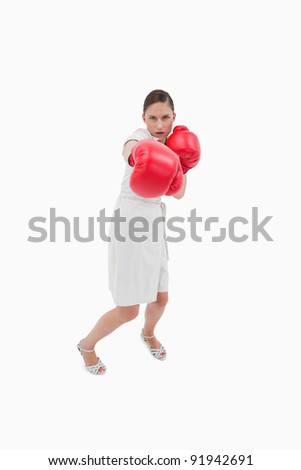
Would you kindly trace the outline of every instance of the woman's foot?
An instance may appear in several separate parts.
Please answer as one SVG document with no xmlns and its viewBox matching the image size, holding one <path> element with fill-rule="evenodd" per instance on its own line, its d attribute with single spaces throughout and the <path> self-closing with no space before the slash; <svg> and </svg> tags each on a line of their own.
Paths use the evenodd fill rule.
<svg viewBox="0 0 301 470">
<path fill-rule="evenodd" d="M 144 335 L 144 331 L 142 328 L 141 336 L 143 340 L 144 340 L 153 356 L 160 360 L 162 360 L 166 359 L 166 350 L 156 338 L 153 334 Z"/>
<path fill-rule="evenodd" d="M 87 370 L 92 373 L 97 375 L 104 374 L 106 370 L 106 367 L 102 362 L 97 356 L 94 349 L 91 349 L 87 347 L 86 346 L 83 338 L 78 344 L 78 349 L 83 357 Z"/>
</svg>

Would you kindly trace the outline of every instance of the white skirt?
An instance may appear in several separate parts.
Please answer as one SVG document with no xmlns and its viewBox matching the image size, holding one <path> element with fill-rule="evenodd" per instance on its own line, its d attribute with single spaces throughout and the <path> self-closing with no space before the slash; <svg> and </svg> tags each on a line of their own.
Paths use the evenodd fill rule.
<svg viewBox="0 0 301 470">
<path fill-rule="evenodd" d="M 150 202 L 121 194 L 117 200 L 115 210 L 120 209 L 120 217 L 126 217 L 126 221 L 119 224 L 119 234 L 116 222 L 111 222 L 109 234 L 110 238 L 108 255 L 109 285 L 116 306 L 127 306 L 156 301 L 158 292 L 168 292 L 168 255 L 165 228 L 165 204 L 161 202 Z M 129 229 L 134 217 L 142 217 L 148 222 L 136 222 L 134 236 L 129 236 Z M 143 237 L 143 241 L 138 241 L 133 238 Z M 119 240 L 124 236 L 124 241 Z"/>
</svg>

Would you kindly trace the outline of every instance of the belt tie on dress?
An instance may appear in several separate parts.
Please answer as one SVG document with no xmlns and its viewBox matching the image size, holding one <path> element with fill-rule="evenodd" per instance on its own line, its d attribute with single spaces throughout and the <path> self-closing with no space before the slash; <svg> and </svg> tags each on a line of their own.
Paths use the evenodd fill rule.
<svg viewBox="0 0 301 470">
<path fill-rule="evenodd" d="M 160 203 L 161 208 L 163 221 L 164 239 L 166 250 L 167 260 L 169 260 L 168 246 L 167 242 L 166 231 L 166 215 L 167 211 L 166 204 L 163 202 Z"/>
<path fill-rule="evenodd" d="M 165 202 L 159 201 L 158 202 L 152 201 L 143 200 L 133 197 L 132 197 L 126 194 L 121 193 L 120 196 L 134 201 L 137 202 L 154 205 L 159 205 L 161 209 L 163 222 L 163 229 L 164 241 L 166 249 L 167 260 L 169 260 L 169 257 L 168 248 L 166 236 L 166 215 L 167 211 Z"/>
</svg>

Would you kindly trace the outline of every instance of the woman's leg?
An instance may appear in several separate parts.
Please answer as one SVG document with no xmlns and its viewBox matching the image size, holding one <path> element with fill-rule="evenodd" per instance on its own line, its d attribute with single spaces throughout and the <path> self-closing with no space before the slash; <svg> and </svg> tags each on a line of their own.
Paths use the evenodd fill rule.
<svg viewBox="0 0 301 470">
<path fill-rule="evenodd" d="M 117 306 L 113 309 L 104 314 L 98 321 L 90 332 L 79 344 L 85 349 L 90 350 L 94 349 L 98 341 L 108 335 L 120 326 L 125 323 L 136 318 L 139 312 L 139 305 L 132 305 L 134 306 L 123 307 Z M 87 366 L 97 364 L 97 356 L 95 351 L 87 353 L 82 352 L 86 367 Z"/>
<path fill-rule="evenodd" d="M 145 311 L 145 321 L 144 326 L 142 331 L 145 336 L 153 336 L 155 327 L 162 315 L 164 311 L 166 305 L 168 301 L 168 292 L 158 292 L 156 301 L 151 303 L 147 304 Z M 155 337 L 150 339 L 146 339 L 149 345 L 154 348 L 160 348 L 160 343 Z M 163 352 L 161 356 L 165 355 Z"/>
</svg>

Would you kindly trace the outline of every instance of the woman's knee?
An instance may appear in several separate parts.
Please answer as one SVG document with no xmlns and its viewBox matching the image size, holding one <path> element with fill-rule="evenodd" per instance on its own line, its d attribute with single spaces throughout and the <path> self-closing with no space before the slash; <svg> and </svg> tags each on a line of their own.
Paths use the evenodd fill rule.
<svg viewBox="0 0 301 470">
<path fill-rule="evenodd" d="M 118 315 L 121 317 L 124 322 L 127 322 L 133 320 L 138 316 L 139 312 L 139 305 L 131 305 L 133 306 L 128 306 L 124 307 L 118 306 L 116 307 Z"/>
<path fill-rule="evenodd" d="M 167 305 L 168 301 L 168 292 L 158 292 L 157 297 L 157 302 L 156 300 L 157 305 L 161 307 L 165 307 Z"/>
</svg>

